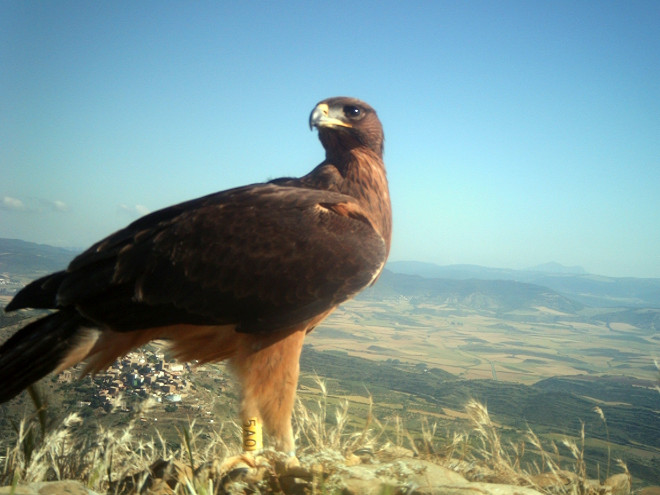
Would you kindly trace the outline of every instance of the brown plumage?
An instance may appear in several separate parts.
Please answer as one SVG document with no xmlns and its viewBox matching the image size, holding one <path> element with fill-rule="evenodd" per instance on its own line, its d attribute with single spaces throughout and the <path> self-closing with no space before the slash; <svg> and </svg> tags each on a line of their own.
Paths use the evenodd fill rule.
<svg viewBox="0 0 660 495">
<path fill-rule="evenodd" d="M 302 178 L 284 178 L 216 193 L 148 214 L 91 247 L 72 261 L 67 270 L 34 281 L 15 296 L 5 311 L 23 308 L 49 308 L 57 311 L 24 327 L 0 347 L 0 401 L 6 401 L 46 374 L 86 361 L 87 372 L 100 370 L 128 351 L 154 339 L 169 339 L 173 352 L 179 359 L 205 362 L 229 359 L 243 390 L 241 418 L 260 417 L 279 450 L 294 451 L 291 416 L 298 376 L 298 363 L 304 337 L 338 305 L 376 280 L 388 256 L 391 234 L 390 200 L 382 156 L 384 139 L 380 122 L 372 107 L 354 98 L 336 97 L 319 102 L 310 115 L 310 126 L 317 128 L 327 159 Z"/>
</svg>

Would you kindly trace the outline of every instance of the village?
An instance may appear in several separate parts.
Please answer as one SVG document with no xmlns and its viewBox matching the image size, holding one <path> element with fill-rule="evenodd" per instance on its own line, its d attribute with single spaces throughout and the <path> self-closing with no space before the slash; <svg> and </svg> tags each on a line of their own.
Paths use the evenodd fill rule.
<svg viewBox="0 0 660 495">
<path fill-rule="evenodd" d="M 18 292 L 25 284 L 21 283 L 21 281 L 17 279 L 12 277 L 7 273 L 0 273 L 0 296 L 12 296 Z"/>
<path fill-rule="evenodd" d="M 132 398 L 139 399 L 151 398 L 160 403 L 165 403 L 175 405 L 182 402 L 188 395 L 191 384 L 189 378 L 191 367 L 189 363 L 181 363 L 167 359 L 161 351 L 140 350 L 131 352 L 116 361 L 105 370 L 88 379 L 96 392 L 93 395 L 80 402 L 79 406 L 102 407 L 107 410 L 116 407 L 124 408 Z M 80 370 L 74 369 L 64 370 L 56 379 L 61 384 L 76 382 Z"/>
</svg>

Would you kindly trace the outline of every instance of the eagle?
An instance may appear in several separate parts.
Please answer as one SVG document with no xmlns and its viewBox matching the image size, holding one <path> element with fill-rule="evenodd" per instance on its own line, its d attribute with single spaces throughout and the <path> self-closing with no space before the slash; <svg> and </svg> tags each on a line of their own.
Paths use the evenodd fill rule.
<svg viewBox="0 0 660 495">
<path fill-rule="evenodd" d="M 383 158 L 384 136 L 381 123 L 373 107 L 355 98 L 335 97 L 318 102 L 309 116 L 310 129 L 317 128 L 326 158 L 308 174 L 298 178 L 287 177 L 218 192 L 149 213 L 100 241 L 73 259 L 67 268 L 29 283 L 7 304 L 5 311 L 33 308 L 55 310 L 19 330 L 0 347 L 0 403 L 8 400 L 42 377 L 85 362 L 84 372 L 92 373 L 100 371 L 131 350 L 156 339 L 165 339 L 176 359 L 203 363 L 227 360 L 241 387 L 240 418 L 244 428 L 244 450 L 261 449 L 260 429 L 269 434 L 276 450 L 296 455 L 291 420 L 299 373 L 299 359 L 305 336 L 342 303 L 376 281 L 389 254 L 392 228 L 390 197 Z"/>
</svg>

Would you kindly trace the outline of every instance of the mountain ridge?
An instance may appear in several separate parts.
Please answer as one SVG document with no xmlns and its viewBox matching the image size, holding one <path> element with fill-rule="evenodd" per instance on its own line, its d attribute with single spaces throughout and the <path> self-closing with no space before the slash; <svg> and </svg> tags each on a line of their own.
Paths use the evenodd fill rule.
<svg viewBox="0 0 660 495">
<path fill-rule="evenodd" d="M 65 269 L 70 262 L 78 252 L 45 244 L 39 244 L 18 239 L 0 238 L 0 272 L 32 274 L 46 272 L 52 272 Z"/>
<path fill-rule="evenodd" d="M 392 272 L 418 276 L 429 279 L 469 280 L 507 280 L 547 287 L 583 305 L 595 307 L 603 307 L 660 308 L 660 278 L 613 277 L 584 273 L 574 273 L 581 267 L 564 267 L 564 271 L 558 268 L 556 263 L 541 265 L 532 268 L 545 267 L 556 271 L 539 271 L 484 267 L 477 265 L 439 265 L 432 263 L 413 261 L 393 261 L 387 263 L 386 268 Z"/>
<path fill-rule="evenodd" d="M 425 278 L 418 275 L 401 274 L 385 269 L 374 286 L 362 292 L 357 298 L 365 300 L 376 299 L 374 300 L 403 297 L 423 302 L 430 302 L 502 313 L 543 307 L 564 313 L 573 314 L 583 309 L 583 305 L 568 298 L 553 290 L 538 285 L 508 280 L 494 280 L 472 279 L 465 280 L 430 278 Z"/>
</svg>

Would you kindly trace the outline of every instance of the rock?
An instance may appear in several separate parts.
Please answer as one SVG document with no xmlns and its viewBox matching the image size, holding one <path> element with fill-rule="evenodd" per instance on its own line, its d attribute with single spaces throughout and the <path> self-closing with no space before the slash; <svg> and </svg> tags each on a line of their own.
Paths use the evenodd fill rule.
<svg viewBox="0 0 660 495">
<path fill-rule="evenodd" d="M 17 495 L 98 495 L 85 487 L 82 483 L 75 481 L 54 481 L 52 482 L 37 482 L 24 485 L 18 485 L 14 490 L 12 486 L 0 487 L 0 495 L 8 495 L 12 494 Z"/>
<path fill-rule="evenodd" d="M 488 483 L 476 482 L 471 482 L 463 486 L 446 486 L 436 487 L 434 491 L 428 492 L 413 492 L 425 495 L 514 495 L 542 495 L 541 493 L 531 488 L 512 485 Z"/>
<path fill-rule="evenodd" d="M 510 483 L 521 483 L 514 478 L 501 476 L 502 482 L 491 482 L 496 473 L 477 469 L 469 463 L 461 464 L 461 475 L 455 471 L 459 466 L 445 467 L 430 461 L 410 457 L 410 451 L 392 449 L 383 455 L 391 460 L 382 461 L 382 451 L 370 456 L 350 452 L 346 457 L 335 451 L 320 451 L 297 459 L 271 452 L 240 464 L 232 463 L 228 471 L 226 463 L 215 462 L 198 465 L 193 472 L 185 462 L 159 460 L 145 470 L 124 478 L 110 487 L 108 493 L 123 495 L 172 495 L 182 493 L 181 488 L 190 482 L 204 488 L 210 480 L 218 493 L 248 494 L 265 493 L 278 493 L 286 495 L 305 495 L 320 489 L 322 493 L 340 493 L 344 495 L 380 495 L 384 493 L 414 495 L 540 495 L 544 493 L 581 493 L 585 495 L 631 495 L 631 481 L 629 473 L 613 475 L 602 483 L 597 480 L 582 480 L 575 473 L 564 471 L 534 475 L 530 481 L 536 489 Z M 0 488 L 0 495 L 97 495 L 78 481 L 60 481 L 36 483 Z M 641 491 L 640 495 L 660 495 L 660 487 L 649 487 Z"/>
<path fill-rule="evenodd" d="M 461 475 L 449 469 L 427 461 L 405 458 L 395 461 L 368 465 L 348 466 L 329 478 L 327 481 L 338 487 L 344 495 L 373 495 L 385 493 L 407 493 L 417 495 L 541 495 L 537 491 L 530 488 L 506 485 L 478 482 L 469 482 Z"/>
<path fill-rule="evenodd" d="M 441 482 L 447 484 L 449 483 L 458 484 L 468 483 L 466 479 L 460 474 L 450 469 L 438 465 L 428 461 L 420 460 L 410 461 L 411 468 L 415 470 L 411 480 L 418 486 L 423 487 L 427 486 L 431 487 Z"/>
<path fill-rule="evenodd" d="M 397 459 L 406 458 L 411 458 L 415 455 L 412 450 L 403 447 L 397 446 L 389 446 L 379 450 L 376 454 L 377 458 L 381 461 L 389 461 Z"/>
</svg>

